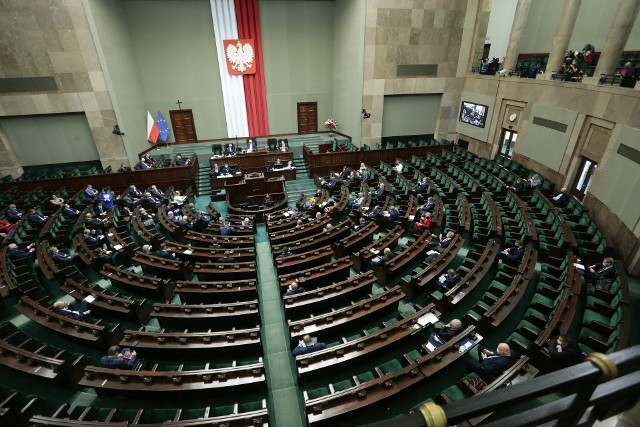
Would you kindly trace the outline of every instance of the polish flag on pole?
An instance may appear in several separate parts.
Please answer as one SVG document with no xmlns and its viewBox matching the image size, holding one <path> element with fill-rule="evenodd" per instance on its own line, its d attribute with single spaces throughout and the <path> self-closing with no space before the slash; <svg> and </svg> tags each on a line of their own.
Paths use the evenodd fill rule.
<svg viewBox="0 0 640 427">
<path fill-rule="evenodd" d="M 147 124 L 147 138 L 149 142 L 153 143 L 157 143 L 158 137 L 160 132 L 158 127 L 156 123 L 149 112 L 148 111 Z"/>
</svg>

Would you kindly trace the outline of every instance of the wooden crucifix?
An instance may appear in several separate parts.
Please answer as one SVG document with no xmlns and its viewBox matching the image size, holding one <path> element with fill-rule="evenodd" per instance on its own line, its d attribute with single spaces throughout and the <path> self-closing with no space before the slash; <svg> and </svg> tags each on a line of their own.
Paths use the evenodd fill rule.
<svg viewBox="0 0 640 427">
<path fill-rule="evenodd" d="M 178 99 L 179 100 L 175 103 L 178 105 L 180 111 L 181 109 L 181 105 L 183 102 Z"/>
</svg>

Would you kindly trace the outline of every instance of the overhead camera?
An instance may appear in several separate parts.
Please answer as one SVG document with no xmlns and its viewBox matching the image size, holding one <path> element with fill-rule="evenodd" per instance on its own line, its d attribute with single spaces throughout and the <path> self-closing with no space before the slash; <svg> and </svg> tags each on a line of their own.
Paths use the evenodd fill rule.
<svg viewBox="0 0 640 427">
<path fill-rule="evenodd" d="M 121 131 L 118 125 L 116 124 L 113 129 L 112 133 L 116 135 L 121 136 L 125 135 L 125 133 Z"/>
<path fill-rule="evenodd" d="M 363 109 L 362 112 L 363 119 L 367 119 L 371 117 L 371 113 L 367 112 L 366 109 Z"/>
</svg>

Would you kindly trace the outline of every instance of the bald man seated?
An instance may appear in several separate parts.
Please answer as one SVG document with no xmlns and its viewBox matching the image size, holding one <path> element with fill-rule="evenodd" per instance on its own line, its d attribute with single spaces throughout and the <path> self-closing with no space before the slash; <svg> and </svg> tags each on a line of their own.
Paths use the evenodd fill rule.
<svg viewBox="0 0 640 427">
<path fill-rule="evenodd" d="M 482 377 L 487 375 L 495 377 L 500 375 L 514 364 L 517 360 L 517 356 L 515 352 L 511 350 L 508 344 L 504 343 L 499 343 L 496 351 L 494 352 L 481 346 L 478 347 L 478 352 L 479 360 L 477 361 L 469 356 L 465 361 L 465 364 L 467 372 L 474 372 Z"/>
</svg>

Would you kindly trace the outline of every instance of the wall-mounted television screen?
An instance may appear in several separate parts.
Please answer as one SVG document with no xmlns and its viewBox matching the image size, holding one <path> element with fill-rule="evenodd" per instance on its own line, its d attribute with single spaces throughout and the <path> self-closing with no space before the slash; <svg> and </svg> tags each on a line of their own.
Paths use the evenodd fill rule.
<svg viewBox="0 0 640 427">
<path fill-rule="evenodd" d="M 488 110 L 488 106 L 465 101 L 462 102 L 459 120 L 464 123 L 479 127 L 484 128 L 486 120 Z"/>
</svg>

